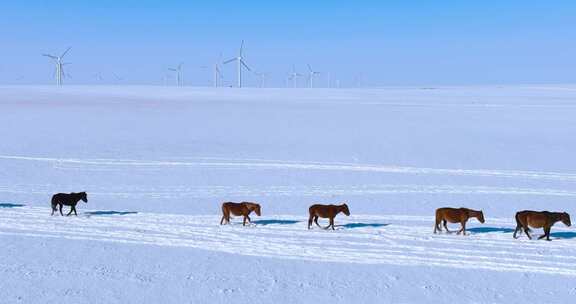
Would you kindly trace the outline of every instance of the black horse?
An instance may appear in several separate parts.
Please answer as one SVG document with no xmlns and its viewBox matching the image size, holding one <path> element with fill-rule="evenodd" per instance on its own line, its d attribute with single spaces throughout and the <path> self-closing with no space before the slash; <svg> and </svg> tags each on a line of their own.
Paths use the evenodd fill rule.
<svg viewBox="0 0 576 304">
<path fill-rule="evenodd" d="M 71 206 L 70 212 L 66 216 L 70 216 L 73 211 L 75 215 L 77 215 L 76 208 L 76 204 L 81 200 L 87 203 L 88 201 L 86 192 L 81 192 L 77 193 L 72 193 L 68 194 L 64 193 L 60 193 L 53 195 L 51 202 L 52 208 L 52 216 L 56 210 L 56 207 L 59 206 L 59 212 L 63 217 L 62 209 L 64 205 Z"/>
</svg>

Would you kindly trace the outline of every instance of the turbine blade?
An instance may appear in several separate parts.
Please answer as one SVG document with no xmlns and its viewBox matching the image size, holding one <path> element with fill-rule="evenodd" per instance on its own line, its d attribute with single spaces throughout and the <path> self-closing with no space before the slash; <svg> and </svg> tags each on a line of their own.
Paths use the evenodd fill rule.
<svg viewBox="0 0 576 304">
<path fill-rule="evenodd" d="M 244 43 L 244 40 L 242 40 L 240 50 L 240 56 L 242 56 Z"/>
<path fill-rule="evenodd" d="M 223 64 L 227 64 L 236 60 L 237 60 L 237 58 L 233 58 L 228 60 L 224 62 L 223 63 Z"/>
<path fill-rule="evenodd" d="M 48 57 L 53 59 L 57 59 L 57 57 L 52 55 L 46 54 L 42 54 L 42 56 Z"/>
<path fill-rule="evenodd" d="M 68 47 L 64 53 L 60 56 L 62 58 L 68 53 L 71 48 L 72 47 Z"/>
<path fill-rule="evenodd" d="M 249 71 L 251 71 L 251 70 L 244 61 L 245 60 L 240 60 L 241 64 Z"/>
<path fill-rule="evenodd" d="M 310 65 L 308 63 L 307 66 L 310 72 L 314 72 L 313 71 Z"/>
</svg>

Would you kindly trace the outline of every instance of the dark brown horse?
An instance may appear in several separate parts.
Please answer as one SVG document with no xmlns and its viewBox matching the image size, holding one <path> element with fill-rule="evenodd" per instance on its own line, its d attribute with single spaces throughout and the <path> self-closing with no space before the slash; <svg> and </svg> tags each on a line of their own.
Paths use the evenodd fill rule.
<svg viewBox="0 0 576 304">
<path fill-rule="evenodd" d="M 550 232 L 551 228 L 556 222 L 561 221 L 567 226 L 571 226 L 571 223 L 569 214 L 565 212 L 551 212 L 545 211 L 539 212 L 535 211 L 525 210 L 516 213 L 515 217 L 517 224 L 513 237 L 517 239 L 517 232 L 523 230 L 529 239 L 533 239 L 529 233 L 530 231 L 530 227 L 535 228 L 543 228 L 545 234 L 538 238 L 540 239 L 546 238 L 546 240 L 550 241 Z"/>
<path fill-rule="evenodd" d="M 351 215 L 347 204 L 344 203 L 340 205 L 327 205 L 317 204 L 313 205 L 309 208 L 309 212 L 308 229 L 312 228 L 311 227 L 313 221 L 318 227 L 326 229 L 332 227 L 332 230 L 334 230 L 334 217 L 341 212 L 347 216 Z M 321 227 L 318 222 L 318 217 L 325 218 L 329 218 L 329 225 L 326 227 Z"/>
<path fill-rule="evenodd" d="M 250 202 L 244 202 L 238 203 L 230 202 L 226 202 L 222 204 L 222 211 L 223 215 L 221 220 L 220 225 L 230 223 L 231 214 L 235 216 L 240 216 L 241 214 L 244 218 L 243 221 L 243 225 L 245 227 L 247 220 L 249 224 L 251 221 L 249 215 L 253 210 L 258 216 L 261 216 L 261 208 L 259 204 Z"/>
<path fill-rule="evenodd" d="M 447 226 L 447 222 L 454 223 L 461 223 L 461 229 L 456 233 L 458 234 L 463 233 L 463 235 L 466 235 L 466 224 L 469 219 L 473 217 L 477 219 L 481 224 L 485 222 L 484 216 L 482 211 L 478 211 L 466 208 L 440 208 L 436 210 L 435 218 L 435 222 L 434 233 L 441 232 L 440 222 L 442 222 L 444 227 L 446 231 L 450 233 Z"/>
<path fill-rule="evenodd" d="M 51 200 L 52 211 L 51 215 L 53 215 L 56 210 L 57 206 L 59 206 L 59 212 L 63 217 L 62 209 L 64 205 L 71 206 L 70 212 L 66 216 L 70 216 L 72 212 L 77 216 L 76 208 L 76 204 L 81 200 L 87 203 L 88 201 L 86 192 L 81 192 L 77 193 L 69 193 L 71 194 L 62 193 L 54 194 Z"/>
</svg>

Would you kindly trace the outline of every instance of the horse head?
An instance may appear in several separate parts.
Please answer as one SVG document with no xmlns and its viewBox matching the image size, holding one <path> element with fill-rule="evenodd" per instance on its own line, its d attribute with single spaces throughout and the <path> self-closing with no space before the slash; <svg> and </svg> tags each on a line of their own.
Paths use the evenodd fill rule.
<svg viewBox="0 0 576 304">
<path fill-rule="evenodd" d="M 340 205 L 340 212 L 342 212 L 347 216 L 351 215 L 350 214 L 350 212 L 347 204 L 346 203 L 342 203 L 344 204 Z"/>
<path fill-rule="evenodd" d="M 485 220 L 484 215 L 482 210 L 478 211 L 477 212 L 477 219 L 478 219 L 480 223 L 485 223 Z"/>
<path fill-rule="evenodd" d="M 246 205 L 250 211 L 254 211 L 255 212 L 257 216 L 261 216 L 261 206 L 259 204 L 255 203 L 247 203 Z"/>
<path fill-rule="evenodd" d="M 81 192 L 80 194 L 79 192 L 81 200 L 85 202 L 86 203 L 88 202 L 87 195 L 87 193 L 85 192 Z"/>
<path fill-rule="evenodd" d="M 567 226 L 569 227 L 571 226 L 571 222 L 569 214 L 565 212 L 562 213 L 560 218 L 563 223 Z"/>
</svg>

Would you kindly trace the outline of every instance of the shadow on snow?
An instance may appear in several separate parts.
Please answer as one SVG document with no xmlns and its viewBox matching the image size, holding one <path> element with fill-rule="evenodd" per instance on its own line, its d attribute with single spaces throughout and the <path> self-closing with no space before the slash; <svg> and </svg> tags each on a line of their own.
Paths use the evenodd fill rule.
<svg viewBox="0 0 576 304">
<path fill-rule="evenodd" d="M 375 228 L 388 226 L 390 224 L 376 223 L 347 223 L 349 224 L 340 225 L 336 225 L 336 227 L 338 227 L 346 229 L 365 228 Z"/>
<path fill-rule="evenodd" d="M 120 211 L 93 211 L 89 212 L 85 212 L 86 215 L 91 216 L 98 216 L 117 215 L 127 215 L 136 214 L 139 212 L 128 211 L 124 212 Z"/>
<path fill-rule="evenodd" d="M 0 208 L 11 208 L 22 207 L 26 205 L 20 204 L 4 203 L 0 203 Z"/>
<path fill-rule="evenodd" d="M 495 232 L 506 233 L 510 233 L 514 232 L 514 229 L 510 228 L 496 227 L 475 227 L 473 228 L 469 228 L 468 227 L 467 232 L 478 233 L 490 233 Z"/>
<path fill-rule="evenodd" d="M 275 224 L 282 225 L 287 225 L 299 223 L 301 221 L 291 220 L 277 220 L 271 219 L 269 220 L 256 220 L 252 221 L 253 224 L 260 225 L 264 225 L 262 226 Z"/>
<path fill-rule="evenodd" d="M 565 239 L 569 239 L 576 238 L 576 232 L 552 232 L 550 235 L 551 237 L 556 238 Z"/>
</svg>

